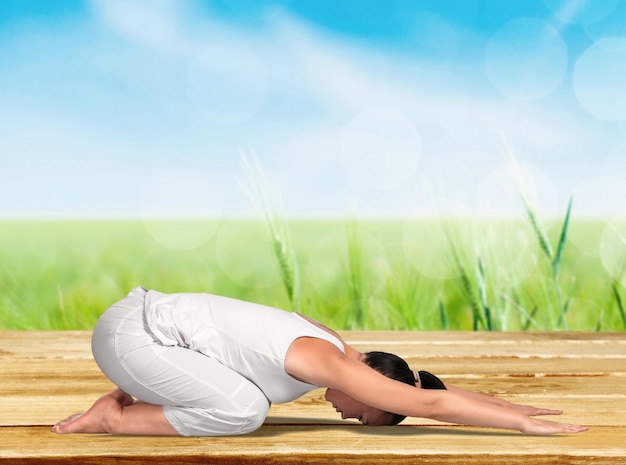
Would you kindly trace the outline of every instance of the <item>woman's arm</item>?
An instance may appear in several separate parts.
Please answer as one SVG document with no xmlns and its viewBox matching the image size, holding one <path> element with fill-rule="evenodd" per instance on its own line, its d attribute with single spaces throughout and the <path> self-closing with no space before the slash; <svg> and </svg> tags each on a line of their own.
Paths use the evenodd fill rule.
<svg viewBox="0 0 626 465">
<path fill-rule="evenodd" d="M 515 404 L 502 399 L 477 392 L 468 390 L 446 383 L 445 382 L 446 389 L 457 393 L 463 396 L 470 397 L 484 402 L 488 402 L 506 408 L 514 409 L 528 416 L 549 415 L 559 415 L 563 413 L 562 410 L 557 410 L 541 408 L 538 408 L 530 406 Z"/>
<path fill-rule="evenodd" d="M 561 411 L 512 404 L 506 401 L 479 393 L 462 389 L 454 386 L 448 386 L 448 391 L 435 391 L 443 393 L 449 394 L 441 400 L 447 408 L 441 409 L 430 418 L 438 420 L 469 425 L 512 429 L 531 434 L 570 433 L 584 431 L 587 427 L 531 418 L 536 415 L 561 414 Z"/>
<path fill-rule="evenodd" d="M 289 366 L 285 365 L 288 372 L 300 379 L 317 385 L 336 389 L 368 405 L 382 410 L 407 416 L 429 418 L 441 421 L 469 425 L 519 430 L 526 433 L 543 434 L 585 431 L 586 427 L 565 424 L 534 419 L 517 410 L 484 400 L 481 395 L 476 396 L 468 395 L 458 390 L 425 390 L 392 380 L 379 373 L 357 360 L 349 358 L 328 342 L 312 338 L 301 338 L 293 343 L 298 345 L 297 356 L 291 359 Z"/>
<path fill-rule="evenodd" d="M 509 408 L 487 396 L 477 393 L 468 395 L 468 391 L 454 388 L 450 390 L 428 390 L 418 389 L 390 379 L 353 360 L 345 359 L 337 363 L 335 388 L 367 404 L 380 409 L 409 416 L 429 418 L 440 421 L 468 425 L 518 430 L 525 433 L 536 434 L 567 433 L 583 431 L 589 428 L 532 418 L 515 408 Z M 353 379 L 359 379 L 361 383 L 354 383 Z"/>
</svg>

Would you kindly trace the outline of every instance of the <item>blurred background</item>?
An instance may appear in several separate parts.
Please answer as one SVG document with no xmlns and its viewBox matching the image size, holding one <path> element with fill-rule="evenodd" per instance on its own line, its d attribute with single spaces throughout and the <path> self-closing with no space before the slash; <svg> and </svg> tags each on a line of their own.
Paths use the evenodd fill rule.
<svg viewBox="0 0 626 465">
<path fill-rule="evenodd" d="M 266 173 L 281 193 L 289 215 L 323 217 L 351 214 L 379 217 L 431 214 L 445 208 L 454 213 L 493 216 L 517 214 L 520 202 L 507 176 L 503 134 L 522 169 L 542 212 L 561 215 L 570 195 L 574 193 L 576 216 L 610 216 L 624 213 L 626 189 L 626 2 L 621 0 L 527 0 L 519 3 L 496 0 L 320 0 L 316 1 L 280 0 L 1 0 L 0 17 L 0 217 L 142 217 L 249 215 L 250 203 L 241 188 L 241 153 L 254 151 Z"/>
<path fill-rule="evenodd" d="M 101 311 L 138 284 L 164 291 L 205 291 L 302 311 L 339 329 L 626 330 L 626 0 L 308 0 L 0 0 L 0 329 L 90 329 Z"/>
</svg>

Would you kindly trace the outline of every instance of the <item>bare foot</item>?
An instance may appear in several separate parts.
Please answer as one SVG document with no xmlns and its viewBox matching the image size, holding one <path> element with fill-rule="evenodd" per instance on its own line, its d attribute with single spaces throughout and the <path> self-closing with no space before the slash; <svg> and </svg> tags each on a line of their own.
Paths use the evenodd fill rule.
<svg viewBox="0 0 626 465">
<path fill-rule="evenodd" d="M 133 398 L 118 388 L 114 391 L 99 398 L 85 414 L 74 414 L 55 424 L 50 431 L 61 434 L 80 433 L 107 433 L 111 431 L 111 425 L 120 419 L 123 407 L 133 404 Z"/>
</svg>

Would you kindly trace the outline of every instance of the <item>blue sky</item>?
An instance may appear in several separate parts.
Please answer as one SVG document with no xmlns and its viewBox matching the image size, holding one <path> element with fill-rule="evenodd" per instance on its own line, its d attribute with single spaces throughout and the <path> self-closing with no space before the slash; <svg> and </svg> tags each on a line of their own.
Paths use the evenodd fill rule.
<svg viewBox="0 0 626 465">
<path fill-rule="evenodd" d="M 544 214 L 561 216 L 570 195 L 574 195 L 574 215 L 612 217 L 626 214 L 626 0 L 530 0 L 511 2 L 497 0 L 273 1 L 213 0 L 0 0 L 0 217 L 122 217 L 246 215 L 254 211 L 246 192 L 242 156 L 256 156 L 290 216 L 406 216 L 448 213 L 491 216 L 521 214 L 518 192 L 524 191 Z"/>
</svg>

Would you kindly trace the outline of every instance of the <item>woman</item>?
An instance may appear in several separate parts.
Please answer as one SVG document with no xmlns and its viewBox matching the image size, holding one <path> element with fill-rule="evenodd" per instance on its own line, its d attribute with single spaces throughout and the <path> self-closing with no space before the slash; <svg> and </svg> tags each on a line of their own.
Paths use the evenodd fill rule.
<svg viewBox="0 0 626 465">
<path fill-rule="evenodd" d="M 119 434 L 209 436 L 244 434 L 261 427 L 272 402 L 289 402 L 318 387 L 327 387 L 325 397 L 344 418 L 356 418 L 366 425 L 389 425 L 399 423 L 406 415 L 469 425 L 511 429 L 537 434 L 581 432 L 589 428 L 532 418 L 537 415 L 555 415 L 561 411 L 522 406 L 448 385 L 426 372 L 413 373 L 401 358 L 380 352 L 361 353 L 348 345 L 333 331 L 305 316 L 255 304 L 207 294 L 166 294 L 138 287 L 102 314 L 93 332 L 92 348 L 95 359 L 102 371 L 119 388 L 97 400 L 85 414 L 73 415 L 51 427 L 55 433 L 110 433 Z"/>
</svg>

